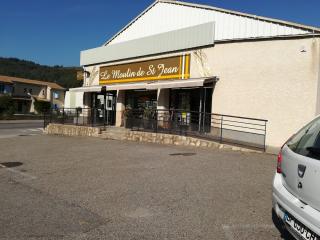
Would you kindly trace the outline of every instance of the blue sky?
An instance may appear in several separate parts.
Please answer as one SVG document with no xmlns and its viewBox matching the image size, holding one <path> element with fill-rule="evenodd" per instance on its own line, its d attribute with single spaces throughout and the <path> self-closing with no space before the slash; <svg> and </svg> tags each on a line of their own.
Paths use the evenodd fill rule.
<svg viewBox="0 0 320 240">
<path fill-rule="evenodd" d="M 1 3 L 0 20 L 0 56 L 5 57 L 14 57 L 34 61 L 41 64 L 50 65 L 79 66 L 79 55 L 81 50 L 97 47 L 117 32 L 125 25 L 154 1 L 152 0 L 5 0 Z M 314 26 L 320 26 L 320 13 L 319 15 L 320 4 L 320 0 L 199 0 L 189 0 L 189 2 L 195 2 L 263 16 L 276 18 Z"/>
</svg>

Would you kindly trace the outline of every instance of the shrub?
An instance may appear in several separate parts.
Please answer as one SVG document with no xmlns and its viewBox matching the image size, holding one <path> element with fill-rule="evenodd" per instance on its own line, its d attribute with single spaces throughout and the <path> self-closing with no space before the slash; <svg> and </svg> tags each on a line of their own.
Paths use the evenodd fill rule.
<svg viewBox="0 0 320 240">
<path fill-rule="evenodd" d="M 49 111 L 51 107 L 51 103 L 46 101 L 43 101 L 35 100 L 34 105 L 34 107 L 37 113 L 43 113 Z"/>
<path fill-rule="evenodd" d="M 5 95 L 4 96 L 0 96 L 0 115 L 3 116 L 10 116 L 14 114 L 15 112 L 14 102 L 11 96 Z"/>
</svg>

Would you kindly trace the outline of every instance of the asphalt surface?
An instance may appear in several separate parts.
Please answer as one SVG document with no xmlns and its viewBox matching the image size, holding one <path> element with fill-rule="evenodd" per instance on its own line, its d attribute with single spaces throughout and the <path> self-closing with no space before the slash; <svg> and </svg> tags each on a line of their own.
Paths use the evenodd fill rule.
<svg viewBox="0 0 320 240">
<path fill-rule="evenodd" d="M 22 135 L 38 135 L 42 133 L 43 125 L 43 120 L 15 120 L 5 121 L 1 120 L 0 123 L 0 139 L 3 138 L 7 138 L 16 137 Z"/>
<path fill-rule="evenodd" d="M 130 239 L 223 239 L 229 240 L 242 239 L 282 239 L 281 234 L 272 220 L 271 207 L 271 186 L 273 174 L 276 166 L 275 156 L 270 155 L 201 149 L 130 142 L 111 141 L 92 138 L 74 138 L 39 135 L 0 139 L 1 163 L 12 168 L 0 168 L 0 239 L 20 240 L 59 239 L 117 239 L 121 240 Z"/>
</svg>

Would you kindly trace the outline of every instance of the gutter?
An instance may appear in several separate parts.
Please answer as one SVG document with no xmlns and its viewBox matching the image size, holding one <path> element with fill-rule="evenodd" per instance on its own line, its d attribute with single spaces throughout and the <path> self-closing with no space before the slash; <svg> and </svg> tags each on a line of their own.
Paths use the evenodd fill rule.
<svg viewBox="0 0 320 240">
<path fill-rule="evenodd" d="M 317 99 L 316 104 L 316 110 L 315 114 L 316 116 L 320 114 L 320 38 L 314 38 L 315 41 L 318 41 L 318 60 L 317 58 L 318 64 L 318 72 L 317 75 L 318 73 L 317 81 L 318 79 L 317 86 L 317 96 L 316 101 Z"/>
</svg>

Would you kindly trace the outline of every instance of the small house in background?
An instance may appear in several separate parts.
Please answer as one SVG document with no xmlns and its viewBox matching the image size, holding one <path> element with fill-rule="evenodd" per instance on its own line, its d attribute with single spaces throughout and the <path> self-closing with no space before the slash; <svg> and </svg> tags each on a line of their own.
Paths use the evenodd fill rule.
<svg viewBox="0 0 320 240">
<path fill-rule="evenodd" d="M 64 106 L 65 90 L 63 87 L 55 83 L 36 80 L 6 76 L 0 76 L 0 95 L 7 95 L 11 96 L 14 101 L 15 107 L 17 113 L 35 113 L 34 105 L 34 101 L 38 100 L 41 101 L 47 101 L 51 103 L 51 107 L 56 108 L 60 108 Z"/>
</svg>

